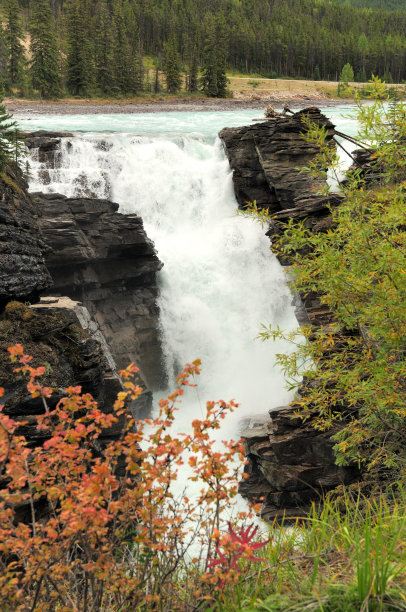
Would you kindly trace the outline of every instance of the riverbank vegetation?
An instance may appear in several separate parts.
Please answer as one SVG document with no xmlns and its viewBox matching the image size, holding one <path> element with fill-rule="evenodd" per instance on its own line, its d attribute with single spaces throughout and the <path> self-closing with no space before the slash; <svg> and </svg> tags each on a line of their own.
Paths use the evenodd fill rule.
<svg viewBox="0 0 406 612">
<path fill-rule="evenodd" d="M 304 375 L 301 397 L 296 403 L 297 411 L 304 419 L 312 419 L 316 428 L 333 431 L 338 465 L 355 464 L 382 482 L 404 478 L 406 474 L 406 455 L 404 449 L 406 434 L 405 386 L 406 374 L 405 348 L 406 246 L 405 218 L 406 108 L 404 104 L 385 102 L 386 91 L 376 78 L 371 85 L 374 101 L 367 105 L 359 105 L 357 116 L 360 126 L 358 138 L 368 158 L 364 169 L 357 161 L 340 187 L 344 197 L 338 206 L 331 205 L 331 214 L 322 231 L 314 232 L 307 229 L 305 223 L 289 222 L 275 247 L 291 265 L 292 287 L 303 296 L 310 294 L 317 295 L 322 305 L 327 305 L 333 316 L 331 322 L 321 327 L 302 328 L 297 334 L 305 333 L 306 340 L 293 355 L 279 357 L 288 378 L 294 381 Z M 310 126 L 309 137 L 317 142 L 321 152 L 306 171 L 318 176 L 329 168 L 339 175 L 338 153 L 326 143 L 324 131 Z M 284 334 L 277 330 L 265 330 L 261 335 L 262 339 L 274 338 Z M 329 196 L 327 186 L 324 195 Z"/>
<path fill-rule="evenodd" d="M 228 95 L 226 71 L 235 70 L 268 78 L 285 77 L 332 81 L 338 81 L 343 66 L 348 63 L 353 67 L 355 81 L 366 82 L 373 73 L 388 82 L 400 83 L 406 79 L 406 8 L 400 4 L 393 10 L 385 10 L 380 6 L 373 9 L 323 0 L 262 0 L 256 1 L 220 0 L 214 4 L 209 0 L 196 3 L 191 0 L 168 1 L 118 0 L 4 0 L 1 9 L 0 47 L 0 70 L 7 93 L 56 98 L 62 95 L 124 97 L 142 93 L 176 92 L 180 90 L 187 92 L 200 91 L 209 97 L 224 97 Z"/>
</svg>

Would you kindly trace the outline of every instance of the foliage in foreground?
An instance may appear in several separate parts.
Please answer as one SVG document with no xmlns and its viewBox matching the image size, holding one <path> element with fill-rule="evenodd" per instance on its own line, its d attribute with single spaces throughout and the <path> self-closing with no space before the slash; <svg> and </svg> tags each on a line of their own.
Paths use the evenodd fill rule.
<svg viewBox="0 0 406 612">
<path fill-rule="evenodd" d="M 21 425 L 0 412 L 0 463 L 2 472 L 0 498 L 0 599 L 2 611 L 88 611 L 182 610 L 255 611 L 310 610 L 342 612 L 354 611 L 406 610 L 404 591 L 406 584 L 406 494 L 400 489 L 393 498 L 371 500 L 345 495 L 338 501 L 326 500 L 320 513 L 314 509 L 310 517 L 291 526 L 274 525 L 268 542 L 257 542 L 251 516 L 237 513 L 232 522 L 227 521 L 236 491 L 238 468 L 234 459 L 242 454 L 240 443 L 230 442 L 223 454 L 214 449 L 209 434 L 234 404 L 208 402 L 206 418 L 194 421 L 192 435 L 170 435 L 177 403 L 199 370 L 199 362 L 189 365 L 179 374 L 177 390 L 161 403 L 161 413 L 154 421 L 139 422 L 135 432 L 124 406 L 128 398 L 136 398 L 140 391 L 131 381 L 133 366 L 122 372 L 125 388 L 111 414 L 103 414 L 89 395 L 81 395 L 79 387 L 66 389 L 67 395 L 52 412 L 46 408 L 51 391 L 37 383 L 45 368 L 34 368 L 19 344 L 9 350 L 17 364 L 16 375 L 28 375 L 29 392 L 44 401 L 44 415 L 37 417 L 37 425 L 47 442 L 33 450 L 18 430 Z M 199 482 L 196 495 L 174 497 L 173 482 L 188 465 L 191 479 Z M 99 447 L 104 432 L 119 421 L 128 423 L 121 440 L 105 444 L 102 454 Z M 22 507 L 29 515 L 21 522 Z"/>
<path fill-rule="evenodd" d="M 199 372 L 199 361 L 189 365 L 179 374 L 176 391 L 161 401 L 158 418 L 134 423 L 126 404 L 140 395 L 141 389 L 130 380 L 136 369 L 133 365 L 121 372 L 124 388 L 110 413 L 103 413 L 89 394 L 82 395 L 79 387 L 70 387 L 54 410 L 49 410 L 47 399 L 52 396 L 52 389 L 42 387 L 38 381 L 46 368 L 30 366 L 32 358 L 24 354 L 22 345 L 9 348 L 12 360 L 19 363 L 15 374 L 28 376 L 28 389 L 32 396 L 43 400 L 44 413 L 32 419 L 29 430 L 37 429 L 36 438 L 45 440 L 42 445 L 32 448 L 32 437 L 23 435 L 21 427 L 27 425 L 0 412 L 0 458 L 1 478 L 0 501 L 0 600 L 4 610 L 128 610 L 161 608 L 166 610 L 187 609 L 214 597 L 226 584 L 233 584 L 239 576 L 239 565 L 244 559 L 255 561 L 254 551 L 262 545 L 253 541 L 254 533 L 243 525 L 253 517 L 249 512 L 233 512 L 243 452 L 242 442 L 223 442 L 224 451 L 218 451 L 209 437 L 236 403 L 208 402 L 205 418 L 193 420 L 191 433 L 174 435 L 171 431 L 177 406 L 185 388 L 194 386 L 193 379 Z M 191 482 L 198 488 L 192 496 L 187 490 L 176 495 L 173 484 L 180 476 L 182 483 Z M 109 432 L 116 427 L 122 432 L 120 439 L 109 440 Z"/>
</svg>

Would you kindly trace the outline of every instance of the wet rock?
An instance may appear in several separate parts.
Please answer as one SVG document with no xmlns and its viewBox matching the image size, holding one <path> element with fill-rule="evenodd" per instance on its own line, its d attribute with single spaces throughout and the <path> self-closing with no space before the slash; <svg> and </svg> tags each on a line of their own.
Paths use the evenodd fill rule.
<svg viewBox="0 0 406 612">
<path fill-rule="evenodd" d="M 55 131 L 40 130 L 32 132 L 21 132 L 27 147 L 31 152 L 35 150 L 39 161 L 45 163 L 51 167 L 58 167 L 59 163 L 59 154 L 61 139 L 73 137 L 73 133 L 62 131 Z"/>
<path fill-rule="evenodd" d="M 334 137 L 334 125 L 316 108 L 308 108 L 288 116 L 269 109 L 267 122 L 241 128 L 224 129 L 220 134 L 232 169 L 235 189 L 240 206 L 256 199 L 258 208 L 268 208 L 273 217 L 267 234 L 271 239 L 273 248 L 282 265 L 291 265 L 290 256 L 279 254 L 278 245 L 289 221 L 300 222 L 313 233 L 327 232 L 332 226 L 331 210 L 341 204 L 343 198 L 340 194 L 318 195 L 317 188 L 322 185 L 307 174 L 301 173 L 298 168 L 308 166 L 318 151 L 316 146 L 305 141 L 302 134 L 306 129 L 303 119 L 306 115 L 316 124 L 326 126 L 328 141 Z M 355 467 L 336 467 L 331 437 L 335 431 L 320 432 L 313 427 L 311 420 L 304 422 L 294 415 L 294 405 L 275 408 L 270 413 L 270 417 L 254 418 L 243 433 L 248 461 L 247 470 L 249 479 L 241 483 L 240 491 L 254 502 L 262 501 L 262 517 L 271 522 L 277 517 L 291 519 L 306 515 L 312 502 L 319 500 L 324 493 L 342 484 L 349 484 L 361 476 Z M 315 329 L 334 323 L 334 315 L 322 301 L 321 295 L 308 291 L 305 295 L 295 294 L 294 302 L 299 324 L 310 325 Z M 305 246 L 298 254 L 308 254 L 310 247 Z M 299 389 L 299 393 L 305 391 L 305 382 Z M 364 155 L 362 163 L 368 162 Z"/>
<path fill-rule="evenodd" d="M 314 144 L 307 142 L 303 137 L 307 130 L 303 119 L 307 118 L 317 125 L 325 126 L 328 141 L 334 137 L 334 125 L 315 107 L 308 107 L 289 116 L 275 113 L 265 122 L 239 128 L 224 128 L 219 135 L 223 142 L 233 173 L 234 186 L 237 199 L 242 208 L 247 202 L 256 201 L 258 208 L 268 208 L 270 212 L 293 208 L 296 201 L 308 196 L 315 185 L 315 180 L 307 174 L 300 172 L 299 168 L 307 166 L 318 150 Z"/>
<path fill-rule="evenodd" d="M 16 165 L 10 164 L 6 170 L 0 183 L 0 306 L 10 300 L 22 298 L 27 300 L 36 298 L 38 292 L 51 286 L 51 277 L 45 265 L 44 256 L 47 246 L 41 236 L 37 220 L 37 210 L 36 205 L 27 192 L 27 186 L 20 170 Z"/>
<path fill-rule="evenodd" d="M 123 215 L 117 212 L 119 206 L 107 200 L 80 198 L 67 198 L 58 194 L 37 194 L 32 195 L 40 213 L 39 221 L 43 238 L 51 250 L 45 259 L 53 281 L 53 294 L 58 295 L 67 295 L 85 305 L 105 336 L 118 367 L 124 367 L 134 361 L 140 368 L 142 377 L 149 388 L 157 388 L 163 384 L 162 369 L 162 355 L 158 319 L 156 273 L 162 267 L 152 242 L 146 235 L 141 218 L 136 215 Z"/>
<path fill-rule="evenodd" d="M 294 518 L 305 515 L 313 501 L 317 501 L 324 493 L 342 484 L 349 484 L 360 475 L 355 467 L 338 467 L 335 462 L 331 432 L 320 432 L 315 430 L 310 423 L 303 423 L 300 418 L 292 418 L 292 408 L 287 405 L 271 410 L 268 418 L 263 417 L 261 425 L 254 419 L 243 433 L 249 465 L 248 470 L 250 478 L 240 484 L 240 491 L 251 500 L 262 503 L 262 516 L 270 522 L 276 517 Z"/>
</svg>

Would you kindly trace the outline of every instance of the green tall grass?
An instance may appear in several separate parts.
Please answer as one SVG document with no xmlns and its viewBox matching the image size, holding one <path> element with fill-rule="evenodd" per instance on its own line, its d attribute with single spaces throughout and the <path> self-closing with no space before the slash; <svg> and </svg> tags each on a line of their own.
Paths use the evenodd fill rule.
<svg viewBox="0 0 406 612">
<path fill-rule="evenodd" d="M 406 610 L 406 493 L 399 486 L 396 494 L 369 499 L 361 495 L 352 498 L 346 493 L 339 499 L 326 499 L 320 512 L 314 506 L 309 518 L 298 520 L 294 525 L 274 524 L 270 529 L 272 540 L 265 553 L 261 549 L 261 556 L 267 559 L 258 567 L 248 564 L 242 566 L 239 584 L 228 588 L 217 597 L 216 603 L 207 609 L 222 612 L 296 612 L 308 610 L 320 612 L 373 612 Z"/>
</svg>

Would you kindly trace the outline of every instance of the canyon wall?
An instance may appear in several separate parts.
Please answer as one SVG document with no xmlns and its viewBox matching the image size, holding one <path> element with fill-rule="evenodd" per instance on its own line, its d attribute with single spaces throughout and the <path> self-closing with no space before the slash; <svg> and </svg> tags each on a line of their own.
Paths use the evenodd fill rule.
<svg viewBox="0 0 406 612">
<path fill-rule="evenodd" d="M 322 183 L 300 170 L 311 162 L 318 151 L 317 146 L 304 138 L 307 128 L 304 118 L 325 128 L 327 142 L 331 142 L 334 135 L 334 125 L 317 108 L 311 107 L 290 115 L 275 115 L 266 121 L 241 128 L 226 128 L 219 132 L 233 172 L 234 188 L 240 207 L 256 200 L 257 208 L 268 209 L 272 219 L 267 234 L 271 239 L 273 248 L 282 265 L 290 264 L 278 254 L 277 244 L 289 221 L 301 221 L 311 232 L 326 232 L 331 226 L 331 208 L 339 205 L 343 198 L 338 193 L 320 197 L 317 192 Z M 354 467 L 336 467 L 330 432 L 320 432 L 313 428 L 311 420 L 304 422 L 294 415 L 295 403 L 275 408 L 267 415 L 254 416 L 243 434 L 248 460 L 247 472 L 251 477 L 241 484 L 240 491 L 253 501 L 262 500 L 262 517 L 271 522 L 275 517 L 292 519 L 306 514 L 312 502 L 317 501 L 326 492 L 342 484 L 349 484 L 360 476 Z M 334 321 L 334 315 L 320 300 L 320 295 L 308 294 L 294 298 L 299 325 L 311 325 L 315 330 Z M 298 395 L 305 390 L 305 381 L 298 391 Z"/>
</svg>

